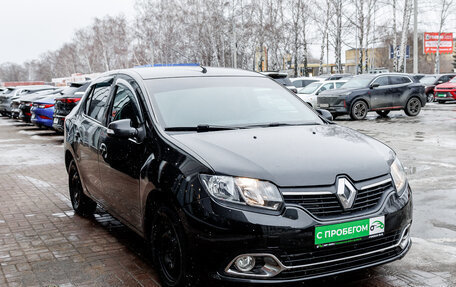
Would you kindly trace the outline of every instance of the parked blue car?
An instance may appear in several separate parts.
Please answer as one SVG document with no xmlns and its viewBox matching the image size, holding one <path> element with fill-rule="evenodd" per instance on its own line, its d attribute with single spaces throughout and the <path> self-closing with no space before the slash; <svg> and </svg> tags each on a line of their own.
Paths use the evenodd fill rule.
<svg viewBox="0 0 456 287">
<path fill-rule="evenodd" d="M 31 122 L 39 127 L 45 127 L 52 128 L 53 123 L 53 119 L 55 99 L 59 94 L 54 94 L 33 102 L 33 105 L 31 109 Z"/>
</svg>

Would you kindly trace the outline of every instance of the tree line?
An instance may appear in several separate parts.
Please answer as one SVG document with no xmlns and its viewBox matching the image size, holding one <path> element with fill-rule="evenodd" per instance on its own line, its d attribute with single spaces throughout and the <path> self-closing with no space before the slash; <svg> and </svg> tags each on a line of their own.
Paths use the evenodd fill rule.
<svg viewBox="0 0 456 287">
<path fill-rule="evenodd" d="M 342 72 L 343 49 L 357 48 L 359 52 L 358 65 L 359 73 L 367 70 L 369 61 L 366 50 L 382 44 L 385 38 L 393 39 L 393 46 L 400 45 L 400 56 L 394 64 L 394 70 L 401 71 L 410 27 L 410 20 L 413 8 L 413 0 L 208 0 L 136 0 L 135 5 L 136 14 L 133 19 L 128 20 L 122 15 L 97 18 L 88 26 L 76 30 L 72 41 L 63 44 L 59 49 L 42 54 L 38 58 L 21 64 L 13 63 L 0 64 L 0 80 L 5 81 L 28 80 L 43 80 L 48 81 L 52 78 L 68 76 L 74 73 L 91 73 L 157 63 L 161 64 L 195 62 L 210 66 L 235 67 L 253 70 L 258 68 L 258 63 L 267 62 L 268 70 L 281 70 L 287 60 L 293 64 L 295 76 L 299 73 L 298 64 L 304 64 L 304 72 L 309 61 L 320 63 L 319 73 L 323 73 L 323 66 L 329 56 L 335 64 L 336 72 Z M 451 0 L 439 0 L 445 12 L 441 15 L 440 30 L 445 29 L 447 13 L 453 4 Z M 319 54 L 309 54 L 310 46 L 319 47 Z"/>
</svg>

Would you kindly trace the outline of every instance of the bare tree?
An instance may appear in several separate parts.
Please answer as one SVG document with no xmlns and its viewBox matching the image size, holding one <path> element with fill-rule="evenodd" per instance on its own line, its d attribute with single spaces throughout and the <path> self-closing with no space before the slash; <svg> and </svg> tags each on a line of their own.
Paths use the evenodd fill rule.
<svg viewBox="0 0 456 287">
<path fill-rule="evenodd" d="M 438 34 L 437 47 L 435 61 L 435 73 L 438 74 L 440 73 L 440 52 L 441 34 L 444 27 L 446 23 L 451 10 L 450 9 L 453 5 L 454 4 L 454 0 L 439 0 L 440 2 L 438 6 L 440 6 L 440 12 L 439 27 Z"/>
<path fill-rule="evenodd" d="M 332 35 L 333 39 L 333 43 L 335 57 L 336 73 L 342 73 L 342 39 L 343 25 L 342 21 L 343 15 L 343 0 L 332 0 L 333 12 L 333 17 L 332 21 L 331 26 L 332 27 L 330 31 Z"/>
<path fill-rule="evenodd" d="M 405 0 L 404 3 L 404 8 L 402 20 L 402 25 L 401 38 L 399 54 L 399 71 L 401 71 L 406 72 L 405 67 L 406 55 L 407 39 L 409 24 L 413 6 L 411 0 Z"/>
</svg>

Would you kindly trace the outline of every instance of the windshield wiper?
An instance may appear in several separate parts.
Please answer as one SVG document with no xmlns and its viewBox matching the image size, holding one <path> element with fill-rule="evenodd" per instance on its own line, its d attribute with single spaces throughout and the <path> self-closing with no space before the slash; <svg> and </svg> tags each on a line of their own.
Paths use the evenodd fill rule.
<svg viewBox="0 0 456 287">
<path fill-rule="evenodd" d="M 293 123 L 276 122 L 270 122 L 272 123 L 260 124 L 246 126 L 246 128 L 255 127 L 271 127 L 288 126 L 296 126 L 315 125 L 320 125 L 320 123 L 314 122 Z"/>
<path fill-rule="evenodd" d="M 169 127 L 165 128 L 165 131 L 190 131 L 203 132 L 212 131 L 229 130 L 233 130 L 238 129 L 241 127 L 229 126 L 228 126 L 208 125 L 196 125 L 198 126 L 180 127 Z"/>
</svg>

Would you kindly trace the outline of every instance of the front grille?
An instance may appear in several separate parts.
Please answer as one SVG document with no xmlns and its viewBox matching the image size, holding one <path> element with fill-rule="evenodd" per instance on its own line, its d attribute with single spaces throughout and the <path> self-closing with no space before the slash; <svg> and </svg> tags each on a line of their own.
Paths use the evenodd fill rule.
<svg viewBox="0 0 456 287">
<path fill-rule="evenodd" d="M 279 257 L 280 261 L 287 267 L 293 267 L 316 263 L 322 263 L 305 267 L 285 270 L 276 277 L 289 278 L 315 276 L 343 270 L 374 263 L 377 261 L 382 261 L 397 256 L 402 250 L 398 247 L 393 247 L 400 239 L 401 232 L 397 231 L 388 235 L 356 242 L 326 247 L 303 253 L 291 254 L 286 254 Z M 380 252 L 372 253 L 375 251 L 389 247 L 393 248 Z M 372 252 L 370 255 L 366 253 Z M 361 256 L 353 257 L 357 255 Z"/>
<path fill-rule="evenodd" d="M 344 210 L 335 193 L 321 194 L 310 193 L 306 194 L 303 192 L 299 194 L 284 194 L 284 200 L 286 204 L 298 205 L 306 210 L 316 217 L 321 218 L 325 218 L 344 215 L 350 215 L 375 209 L 381 201 L 382 197 L 390 192 L 393 188 L 392 181 L 391 181 L 365 189 L 358 190 L 353 206 L 350 209 Z"/>
<path fill-rule="evenodd" d="M 318 96 L 317 99 L 317 103 L 318 105 L 323 104 L 327 104 L 330 106 L 343 106 L 344 99 L 338 96 Z"/>
</svg>

